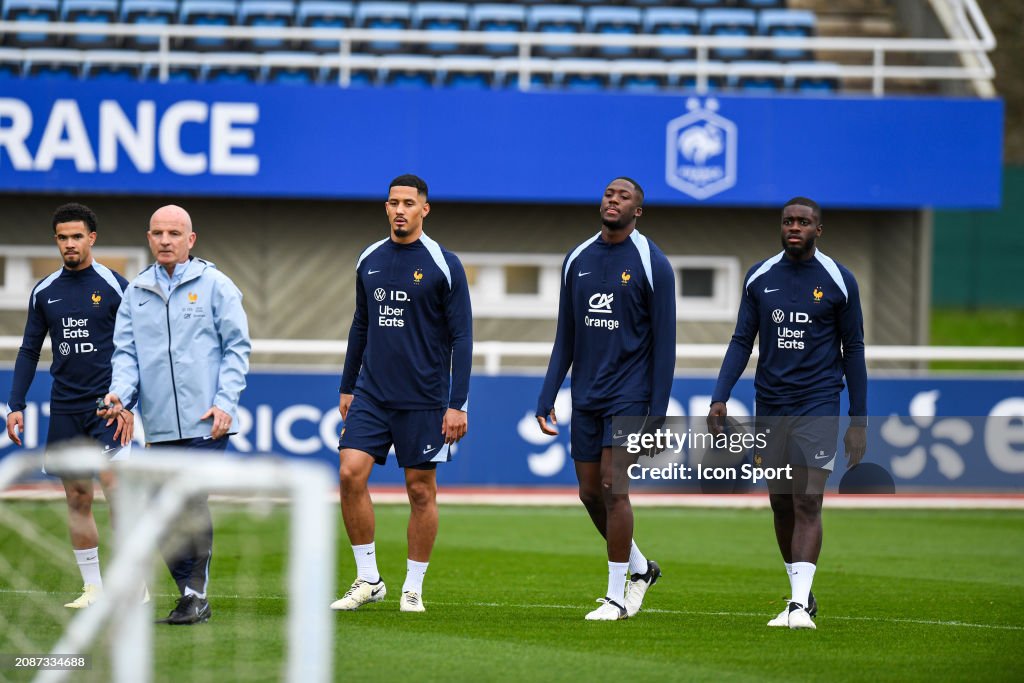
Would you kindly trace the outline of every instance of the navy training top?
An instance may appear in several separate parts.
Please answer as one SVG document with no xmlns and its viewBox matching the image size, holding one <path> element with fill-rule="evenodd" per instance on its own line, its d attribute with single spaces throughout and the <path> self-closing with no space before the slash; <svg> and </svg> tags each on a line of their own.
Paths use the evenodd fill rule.
<svg viewBox="0 0 1024 683">
<path fill-rule="evenodd" d="M 648 403 L 650 416 L 664 416 L 667 410 L 674 373 L 676 328 L 674 271 L 662 251 L 635 228 L 626 240 L 613 244 L 604 241 L 599 233 L 581 244 L 568 254 L 563 265 L 556 339 L 535 414 L 546 417 L 552 410 L 557 393 L 568 370 L 572 366 L 571 389 L 573 409 L 604 410 L 628 403 Z"/>
<path fill-rule="evenodd" d="M 111 358 L 114 348 L 113 337 L 116 314 L 128 283 L 121 275 L 95 261 L 90 267 L 75 272 L 63 267 L 37 283 L 31 294 L 23 340 L 16 359 L 11 390 L 8 403 L 11 411 L 24 411 L 27 392 L 34 377 L 44 339 L 49 333 L 53 351 L 53 361 L 49 370 L 53 379 L 50 403 L 51 414 L 68 414 L 96 410 L 96 399 L 105 396 L 111 380 Z"/>
<path fill-rule="evenodd" d="M 844 387 L 844 375 L 849 386 L 850 416 L 867 416 L 867 374 L 864 353 L 863 319 L 857 282 L 850 271 L 817 249 L 813 257 L 804 261 L 792 260 L 782 252 L 753 266 L 747 273 L 735 330 L 720 371 L 712 402 L 727 401 L 750 356 L 755 336 L 759 336 L 759 356 L 755 377 L 756 400 L 770 405 L 784 406 L 837 397 Z"/>
<path fill-rule="evenodd" d="M 467 411 L 470 373 L 472 365 L 472 311 L 465 271 L 459 259 L 424 233 L 412 244 L 400 244 L 386 238 L 368 247 L 358 259 L 356 304 L 340 388 L 341 393 L 364 394 L 380 406 L 395 409 L 418 410 L 449 407 Z"/>
</svg>

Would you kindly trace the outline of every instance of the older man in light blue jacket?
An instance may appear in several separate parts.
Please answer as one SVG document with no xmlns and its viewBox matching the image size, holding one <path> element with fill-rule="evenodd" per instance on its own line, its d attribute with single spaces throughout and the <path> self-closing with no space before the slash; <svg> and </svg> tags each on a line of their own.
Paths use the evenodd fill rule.
<svg viewBox="0 0 1024 683">
<path fill-rule="evenodd" d="M 156 262 L 145 270 L 127 287 L 115 323 L 112 381 L 100 414 L 111 418 L 121 410 L 122 404 L 136 397 L 149 446 L 224 451 L 237 416 L 238 401 L 245 386 L 251 344 L 240 290 L 210 262 L 189 255 L 196 239 L 188 212 L 174 205 L 159 208 L 151 219 L 148 240 Z M 160 623 L 191 624 L 207 621 L 212 613 L 206 597 L 214 531 L 205 495 L 189 503 L 186 513 L 190 521 L 179 525 L 189 530 L 183 543 L 179 539 L 163 548 L 164 557 L 182 595 L 172 613 Z"/>
</svg>

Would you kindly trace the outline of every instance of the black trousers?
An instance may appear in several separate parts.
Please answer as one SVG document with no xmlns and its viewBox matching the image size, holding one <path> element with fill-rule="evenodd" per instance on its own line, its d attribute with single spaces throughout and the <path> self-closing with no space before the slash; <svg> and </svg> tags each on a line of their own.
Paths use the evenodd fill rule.
<svg viewBox="0 0 1024 683">
<path fill-rule="evenodd" d="M 161 539 L 161 554 L 182 595 L 188 587 L 198 594 L 206 594 L 213 551 L 213 525 L 208 503 L 208 495 L 203 493 L 188 500 L 181 514 L 173 526 L 172 530 Z M 152 448 L 172 448 L 221 452 L 226 449 L 229 437 L 225 436 L 219 439 L 197 438 L 151 443 Z"/>
</svg>

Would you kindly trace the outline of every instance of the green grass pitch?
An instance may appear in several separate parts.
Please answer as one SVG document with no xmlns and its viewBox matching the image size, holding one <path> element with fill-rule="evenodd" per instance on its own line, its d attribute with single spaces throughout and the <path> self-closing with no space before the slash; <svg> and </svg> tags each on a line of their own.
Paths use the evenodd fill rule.
<svg viewBox="0 0 1024 683">
<path fill-rule="evenodd" d="M 582 620 L 606 587 L 604 547 L 581 507 L 539 508 L 442 506 L 440 536 L 425 583 L 426 615 L 399 614 L 398 601 L 405 570 L 405 506 L 378 506 L 377 544 L 380 569 L 390 591 L 387 600 L 352 613 L 334 613 L 336 681 L 673 681 L 814 680 L 845 681 L 1024 680 L 1024 511 L 828 511 L 826 499 L 824 548 L 814 588 L 821 607 L 816 632 L 768 628 L 764 624 L 782 609 L 789 585 L 773 539 L 768 510 L 637 509 L 636 536 L 643 550 L 662 565 L 664 578 L 650 591 L 642 614 L 623 622 L 593 623 Z M 156 627 L 156 681 L 273 681 L 282 678 L 286 517 L 281 507 L 257 517 L 241 506 L 219 505 L 214 507 L 216 534 L 211 591 L 212 621 L 195 627 Z M 3 502 L 7 510 L 37 523 L 46 542 L 30 543 L 0 524 L 0 546 L 5 570 L 0 575 L 0 653 L 23 653 L 30 642 L 44 652 L 68 618 L 60 604 L 76 596 L 78 577 L 66 539 L 62 502 Z M 339 523 L 337 595 L 355 578 L 351 552 Z M 173 584 L 160 564 L 153 587 L 159 617 L 173 607 Z M 98 648 L 92 672 L 74 674 L 71 680 L 108 680 L 110 662 Z M 63 565 L 43 551 L 46 544 L 67 548 Z M 27 680 L 22 673 L 5 670 L 0 679 Z M 106 506 L 99 506 L 100 526 L 106 531 Z"/>
</svg>

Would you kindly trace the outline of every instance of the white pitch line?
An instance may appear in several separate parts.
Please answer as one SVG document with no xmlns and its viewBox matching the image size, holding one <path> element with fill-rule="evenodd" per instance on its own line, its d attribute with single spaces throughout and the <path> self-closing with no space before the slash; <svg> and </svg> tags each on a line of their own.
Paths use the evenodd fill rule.
<svg viewBox="0 0 1024 683">
<path fill-rule="evenodd" d="M 901 623 L 921 625 L 972 628 L 1014 631 L 1024 631 L 1024 626 L 991 624 L 981 624 L 968 622 L 899 618 L 886 618 L 862 616 L 846 616 L 829 614 L 824 620 L 859 621 L 889 623 Z M 430 604 L 459 607 L 470 607 L 520 609 L 549 609 L 585 611 L 587 605 L 498 603 L 494 602 L 458 602 L 430 601 Z M 704 611 L 690 610 L 673 610 L 653 608 L 642 610 L 647 613 L 686 616 L 717 616 L 747 618 L 762 618 L 770 615 L 757 612 Z M 266 595 L 214 594 L 210 596 L 212 600 L 269 600 L 286 601 L 288 596 L 278 595 Z M 29 591 L 10 589 L 0 589 L 0 594 L 29 594 L 62 596 L 73 595 L 69 592 L 49 591 Z M 152 593 L 154 598 L 177 598 L 179 594 Z"/>
</svg>

